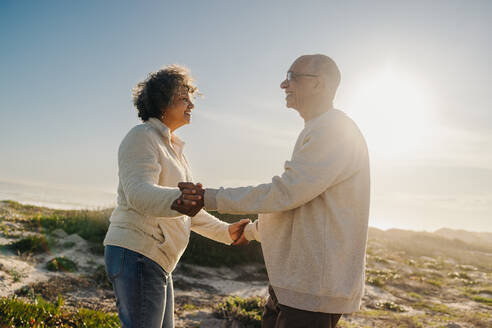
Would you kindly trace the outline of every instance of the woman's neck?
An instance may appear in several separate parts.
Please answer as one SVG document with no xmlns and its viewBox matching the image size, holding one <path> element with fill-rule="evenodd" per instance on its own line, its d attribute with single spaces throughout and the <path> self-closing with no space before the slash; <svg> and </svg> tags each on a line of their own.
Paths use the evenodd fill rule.
<svg viewBox="0 0 492 328">
<path fill-rule="evenodd" d="M 171 133 L 172 134 L 178 127 L 179 129 L 179 125 L 175 124 L 176 123 L 171 122 L 164 117 L 160 119 L 162 123 L 166 125 L 169 129 Z"/>
</svg>

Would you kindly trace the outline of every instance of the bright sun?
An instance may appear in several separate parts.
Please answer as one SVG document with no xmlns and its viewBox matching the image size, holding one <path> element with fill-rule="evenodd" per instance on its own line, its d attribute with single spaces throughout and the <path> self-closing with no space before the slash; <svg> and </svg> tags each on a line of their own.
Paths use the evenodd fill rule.
<svg viewBox="0 0 492 328">
<path fill-rule="evenodd" d="M 432 99 L 432 93 L 424 78 L 419 78 L 402 70 L 396 70 L 389 67 L 376 73 L 368 74 L 361 78 L 350 101 L 350 107 L 352 115 L 366 137 L 370 151 L 375 152 L 378 157 L 391 158 L 414 154 L 426 144 L 426 139 L 432 137 L 434 122 L 434 107 Z"/>
</svg>

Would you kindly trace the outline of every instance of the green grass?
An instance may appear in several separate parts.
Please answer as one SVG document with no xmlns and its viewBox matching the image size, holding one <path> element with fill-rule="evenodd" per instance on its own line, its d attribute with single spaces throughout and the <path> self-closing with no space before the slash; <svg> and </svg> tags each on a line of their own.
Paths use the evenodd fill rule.
<svg viewBox="0 0 492 328">
<path fill-rule="evenodd" d="M 434 279 L 426 279 L 428 280 L 424 280 L 428 283 L 434 286 L 438 287 L 442 287 L 442 281 Z"/>
<path fill-rule="evenodd" d="M 453 278 L 460 279 L 471 280 L 471 278 L 467 273 L 463 272 L 450 272 L 449 274 L 448 272 L 448 277 Z"/>
<path fill-rule="evenodd" d="M 70 327 L 105 328 L 115 328 L 120 327 L 119 320 L 116 314 L 109 314 L 82 308 L 74 312 L 67 312 L 63 307 L 63 300 L 60 296 L 55 304 L 46 301 L 39 297 L 32 304 L 24 302 L 14 297 L 11 298 L 0 298 L 0 327 L 11 327 L 22 328 L 35 327 L 39 328 Z"/>
<path fill-rule="evenodd" d="M 374 261 L 378 263 L 387 264 L 389 264 L 389 261 L 386 259 L 379 256 L 375 256 L 371 259 Z"/>
<path fill-rule="evenodd" d="M 387 281 L 392 281 L 397 279 L 401 276 L 394 271 L 388 270 L 380 270 L 366 269 L 366 282 L 374 286 L 380 287 L 384 286 Z"/>
<path fill-rule="evenodd" d="M 41 228 L 49 232 L 51 232 L 56 229 L 63 229 L 68 234 L 76 233 L 86 240 L 93 242 L 102 243 L 109 225 L 109 217 L 111 213 L 111 210 L 92 211 L 88 210 L 74 210 L 72 211 L 55 211 L 55 213 L 50 215 L 39 215 L 32 218 L 28 223 L 28 227 L 32 229 Z"/>
<path fill-rule="evenodd" d="M 243 298 L 235 296 L 235 297 L 230 296 L 214 307 L 214 313 L 217 317 L 229 320 L 235 320 L 240 322 L 247 327 L 261 327 L 261 317 L 263 313 L 263 308 L 265 304 L 265 300 L 259 297 Z"/>
<path fill-rule="evenodd" d="M 18 282 L 20 281 L 22 277 L 21 273 L 20 273 L 16 270 L 13 268 L 8 272 L 12 277 L 14 282 Z"/>
<path fill-rule="evenodd" d="M 32 205 L 28 205 L 22 204 L 18 202 L 10 200 L 3 200 L 2 202 L 10 207 L 10 208 L 24 212 L 30 212 L 39 208 L 39 207 Z"/>
<path fill-rule="evenodd" d="M 416 299 L 421 300 L 422 298 L 423 297 L 419 294 L 414 292 L 410 292 L 409 291 L 408 296 L 413 298 Z"/>
<path fill-rule="evenodd" d="M 391 301 L 385 301 L 383 302 L 378 302 L 377 304 L 380 309 L 386 310 L 394 312 L 406 312 L 405 308 Z"/>
<path fill-rule="evenodd" d="M 193 311 L 197 309 L 197 307 L 195 305 L 187 303 L 188 304 L 184 304 L 182 308 L 185 311 Z"/>
<path fill-rule="evenodd" d="M 77 267 L 76 263 L 71 260 L 64 257 L 56 257 L 51 260 L 46 264 L 46 268 L 50 271 L 54 271 L 71 272 L 77 271 Z"/>
<path fill-rule="evenodd" d="M 472 299 L 473 300 L 477 302 L 483 303 L 488 305 L 492 305 L 492 298 L 485 297 L 481 296 L 473 296 Z"/>
<path fill-rule="evenodd" d="M 449 307 L 444 304 L 440 303 L 429 302 L 425 302 L 421 301 L 423 302 L 417 302 L 412 305 L 412 307 L 419 309 L 425 309 L 435 313 L 441 313 L 450 315 L 454 313 L 453 312 Z"/>
</svg>

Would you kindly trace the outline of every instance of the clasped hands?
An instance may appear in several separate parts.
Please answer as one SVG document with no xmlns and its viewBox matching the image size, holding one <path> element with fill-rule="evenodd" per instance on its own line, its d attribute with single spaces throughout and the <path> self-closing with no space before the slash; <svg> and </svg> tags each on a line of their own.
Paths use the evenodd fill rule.
<svg viewBox="0 0 492 328">
<path fill-rule="evenodd" d="M 172 209 L 188 216 L 193 217 L 204 207 L 204 195 L 205 191 L 200 183 L 195 184 L 190 182 L 180 182 L 178 186 L 181 192 L 181 196 L 172 203 L 171 208 Z M 234 241 L 231 245 L 244 245 L 250 242 L 245 238 L 244 233 L 245 226 L 251 221 L 248 219 L 242 219 L 240 221 L 230 224 L 228 229 L 232 240 Z"/>
</svg>

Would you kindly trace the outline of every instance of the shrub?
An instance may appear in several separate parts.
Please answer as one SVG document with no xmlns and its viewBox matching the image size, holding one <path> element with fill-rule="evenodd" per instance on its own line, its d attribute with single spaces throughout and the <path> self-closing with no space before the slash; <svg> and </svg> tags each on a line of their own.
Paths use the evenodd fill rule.
<svg viewBox="0 0 492 328">
<path fill-rule="evenodd" d="M 62 247 L 67 249 L 70 248 L 74 247 L 76 244 L 75 242 L 71 241 L 67 242 L 64 242 L 62 245 Z"/>
<path fill-rule="evenodd" d="M 192 232 L 189 244 L 181 260 L 186 263 L 190 263 L 207 266 L 232 266 L 251 262 L 264 263 L 260 244 L 256 242 L 252 242 L 248 245 L 242 246 L 230 246 L 216 242 Z M 250 215 L 239 215 L 221 214 L 217 212 L 209 212 L 213 215 L 223 221 L 231 223 L 244 218 L 256 219 L 256 216 Z"/>
<path fill-rule="evenodd" d="M 11 243 L 7 245 L 7 248 L 12 250 L 16 252 L 25 253 L 33 253 L 37 254 L 45 252 L 49 249 L 48 243 L 47 239 L 43 236 L 29 236 L 22 239 Z"/>
<path fill-rule="evenodd" d="M 89 250 L 92 254 L 99 255 L 104 255 L 104 248 L 105 248 L 102 242 L 100 243 L 96 243 L 91 246 L 90 246 Z"/>
<path fill-rule="evenodd" d="M 265 300 L 259 297 L 245 298 L 228 296 L 225 300 L 214 307 L 214 313 L 217 317 L 226 319 L 230 321 L 235 320 L 241 322 L 247 327 L 261 327 L 261 317 L 263 313 L 263 308 L 265 304 Z"/>
<path fill-rule="evenodd" d="M 72 272 L 77 271 L 77 267 L 76 263 L 64 257 L 56 257 L 51 260 L 46 264 L 46 268 L 50 271 L 55 271 Z"/>
<path fill-rule="evenodd" d="M 105 266 L 103 265 L 99 265 L 95 270 L 93 274 L 92 273 L 92 278 L 95 280 L 98 285 L 104 288 L 108 289 L 112 289 L 112 285 L 108 278 L 106 273 Z"/>
</svg>

